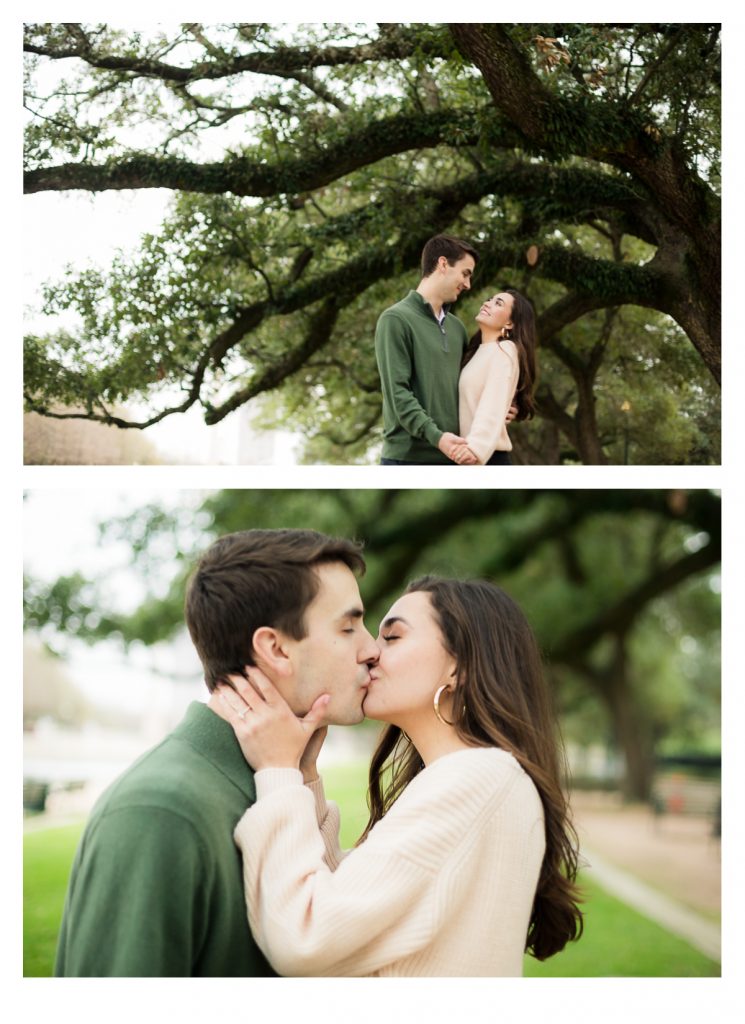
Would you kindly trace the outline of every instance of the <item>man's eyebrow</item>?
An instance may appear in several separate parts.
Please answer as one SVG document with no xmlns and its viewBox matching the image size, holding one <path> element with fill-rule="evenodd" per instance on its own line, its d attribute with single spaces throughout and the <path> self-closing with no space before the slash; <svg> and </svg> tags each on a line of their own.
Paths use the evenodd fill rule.
<svg viewBox="0 0 745 1024">
<path fill-rule="evenodd" d="M 364 618 L 364 609 L 358 605 L 342 613 L 339 617 L 339 620 L 354 619 L 356 620 Z"/>
</svg>

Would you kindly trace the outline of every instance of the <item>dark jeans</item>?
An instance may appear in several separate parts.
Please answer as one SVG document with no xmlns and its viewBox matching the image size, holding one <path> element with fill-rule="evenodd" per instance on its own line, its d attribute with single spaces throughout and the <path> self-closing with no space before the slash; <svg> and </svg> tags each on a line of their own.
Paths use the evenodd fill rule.
<svg viewBox="0 0 745 1024">
<path fill-rule="evenodd" d="M 502 451 L 495 451 L 485 465 L 511 465 L 511 460 L 508 452 Z M 429 465 L 429 464 L 414 462 L 408 462 L 400 460 L 381 458 L 380 465 L 398 465 L 402 466 L 411 465 Z M 447 463 L 450 465 L 455 465 L 455 463 Z"/>
<path fill-rule="evenodd" d="M 417 465 L 434 465 L 432 464 L 423 463 L 417 462 L 411 462 L 399 460 L 385 458 L 381 457 L 380 461 L 380 465 L 396 465 L 403 466 L 410 465 L 408 466 Z"/>
</svg>

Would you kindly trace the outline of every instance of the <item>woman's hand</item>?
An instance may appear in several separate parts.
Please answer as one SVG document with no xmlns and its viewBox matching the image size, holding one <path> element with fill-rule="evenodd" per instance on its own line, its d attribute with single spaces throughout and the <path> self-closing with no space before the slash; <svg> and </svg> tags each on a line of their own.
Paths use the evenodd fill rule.
<svg viewBox="0 0 745 1024">
<path fill-rule="evenodd" d="M 325 727 L 321 727 L 321 721 L 330 698 L 328 694 L 320 695 L 304 718 L 298 718 L 280 694 L 263 673 L 252 666 L 248 669 L 249 681 L 238 676 L 230 676 L 233 688 L 223 684 L 218 685 L 217 690 L 226 712 L 225 716 L 234 731 L 246 760 L 255 771 L 275 767 L 302 768 L 305 779 L 308 771 L 312 772 L 311 778 L 316 778 L 315 761 L 325 736 Z M 319 728 L 323 734 L 319 739 L 313 735 Z"/>
<path fill-rule="evenodd" d="M 460 465 L 472 465 L 478 463 L 478 459 L 471 449 L 465 444 L 454 446 L 452 460 Z"/>
<path fill-rule="evenodd" d="M 305 784 L 316 780 L 319 776 L 316 764 L 317 759 L 326 737 L 328 730 L 327 726 L 323 726 L 316 729 L 310 738 L 304 751 L 301 758 L 299 767 L 303 774 L 303 780 Z"/>
</svg>

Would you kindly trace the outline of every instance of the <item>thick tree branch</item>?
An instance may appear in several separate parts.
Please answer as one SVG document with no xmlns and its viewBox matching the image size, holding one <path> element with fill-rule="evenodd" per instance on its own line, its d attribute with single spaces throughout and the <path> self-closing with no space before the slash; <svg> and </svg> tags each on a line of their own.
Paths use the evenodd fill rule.
<svg viewBox="0 0 745 1024">
<path fill-rule="evenodd" d="M 718 253 L 719 238 L 713 218 L 719 202 L 689 163 L 676 140 L 665 139 L 656 125 L 633 108 L 609 103 L 606 98 L 561 98 L 550 93 L 533 70 L 527 56 L 502 25 L 453 24 L 449 28 L 459 48 L 479 69 L 498 109 L 508 117 L 529 144 L 552 156 L 577 156 L 603 160 L 629 173 L 649 189 L 670 221 L 683 229 L 713 256 Z"/>
<path fill-rule="evenodd" d="M 387 245 L 372 248 L 337 269 L 288 287 L 271 301 L 263 300 L 241 310 L 230 325 L 216 336 L 200 357 L 192 373 L 187 399 L 179 405 L 167 408 L 145 421 L 127 421 L 106 411 L 101 414 L 85 413 L 53 413 L 27 389 L 24 394 L 28 409 L 49 417 L 64 419 L 86 419 L 123 428 L 144 429 L 175 413 L 183 412 L 200 399 L 202 384 L 209 368 L 220 368 L 226 355 L 269 316 L 294 313 L 333 295 L 335 306 L 341 308 L 371 284 L 417 262 L 423 245 L 430 233 L 430 228 L 425 224 L 417 235 L 409 235 L 397 249 Z M 439 203 L 432 208 L 433 223 L 445 228 L 471 199 L 478 180 L 473 178 L 442 190 Z M 217 422 L 239 405 L 263 391 L 277 386 L 279 382 L 271 369 L 219 407 L 206 407 L 205 420 L 209 424 Z M 92 402 L 102 409 L 100 397 Z"/>
<path fill-rule="evenodd" d="M 257 395 L 275 388 L 303 366 L 309 358 L 329 341 L 340 310 L 333 296 L 325 300 L 319 310 L 312 316 L 308 330 L 300 345 L 286 350 L 280 358 L 257 375 L 246 385 L 234 392 L 232 396 L 218 407 L 209 407 L 205 416 L 205 423 L 212 424 L 218 422 L 230 413 Z"/>
<path fill-rule="evenodd" d="M 721 558 L 721 551 L 717 540 L 713 539 L 709 544 L 695 552 L 684 556 L 662 569 L 655 569 L 652 575 L 633 588 L 612 606 L 601 611 L 594 619 L 563 638 L 555 645 L 548 648 L 547 653 L 551 660 L 572 663 L 577 659 L 581 660 L 589 649 L 603 636 L 610 633 L 617 635 L 628 632 L 636 620 L 650 602 L 694 575 L 718 564 Z"/>
<path fill-rule="evenodd" d="M 145 56 L 117 55 L 98 52 L 79 25 L 67 25 L 72 40 L 70 45 L 41 45 L 28 38 L 24 43 L 25 52 L 44 56 L 52 60 L 78 58 L 97 69 L 126 73 L 134 77 L 156 78 L 168 82 L 188 83 L 198 81 L 213 81 L 248 72 L 259 74 L 284 76 L 299 71 L 322 67 L 357 65 L 374 61 L 401 60 L 419 51 L 433 56 L 447 56 L 435 39 L 422 40 L 403 29 L 396 33 L 387 33 L 371 43 L 351 47 L 339 46 L 302 47 L 278 46 L 271 51 L 232 55 L 213 50 L 211 60 L 200 61 L 188 66 L 178 66 Z"/>
<path fill-rule="evenodd" d="M 125 157 L 97 165 L 70 163 L 27 171 L 24 176 L 24 192 L 29 193 L 78 189 L 89 191 L 154 188 L 164 188 L 215 194 L 229 192 L 239 196 L 269 197 L 274 195 L 307 191 L 322 187 L 350 172 L 401 152 L 441 145 L 468 146 L 477 142 L 479 131 L 475 118 L 460 111 L 439 111 L 416 115 L 398 114 L 351 131 L 335 144 L 319 144 L 314 151 L 288 157 L 274 165 L 246 156 L 233 157 L 220 162 L 197 163 L 174 157 L 162 157 L 145 154 Z M 508 128 L 503 141 L 508 144 L 512 132 Z"/>
</svg>

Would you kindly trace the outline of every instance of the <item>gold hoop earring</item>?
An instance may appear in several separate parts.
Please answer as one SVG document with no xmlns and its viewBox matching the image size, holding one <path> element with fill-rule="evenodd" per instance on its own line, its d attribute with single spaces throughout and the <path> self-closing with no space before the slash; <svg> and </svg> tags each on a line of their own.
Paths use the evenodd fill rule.
<svg viewBox="0 0 745 1024">
<path fill-rule="evenodd" d="M 438 720 L 444 724 L 450 726 L 456 725 L 455 723 L 444 718 L 439 708 L 439 703 L 441 695 L 445 690 L 449 690 L 450 688 L 448 684 L 443 684 L 436 692 L 434 696 L 433 703 L 434 712 Z"/>
</svg>

